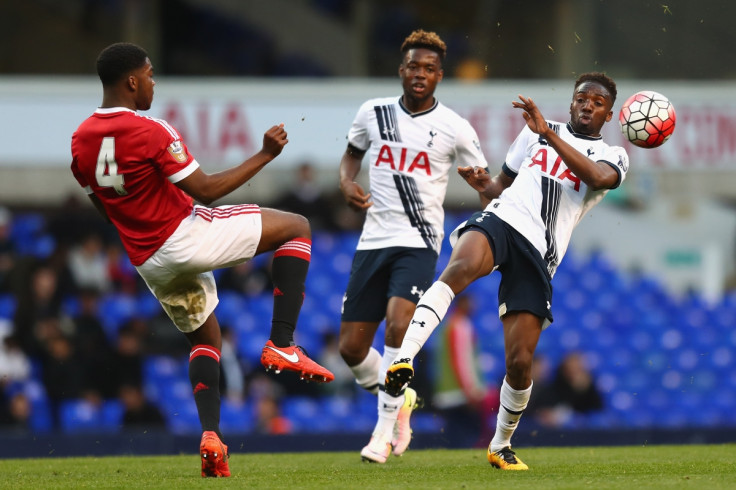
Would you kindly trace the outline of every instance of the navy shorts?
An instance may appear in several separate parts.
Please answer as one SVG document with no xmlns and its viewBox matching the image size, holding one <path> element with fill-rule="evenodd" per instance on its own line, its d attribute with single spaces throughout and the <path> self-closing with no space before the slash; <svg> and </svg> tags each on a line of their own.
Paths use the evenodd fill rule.
<svg viewBox="0 0 736 490">
<path fill-rule="evenodd" d="M 431 285 L 435 276 L 438 254 L 432 249 L 397 247 L 389 247 L 384 249 L 366 250 L 358 250 L 355 254 L 348 284 L 343 303 L 342 322 L 381 322 L 385 316 L 389 298 L 398 297 L 417 303 L 422 295 Z"/>
<path fill-rule="evenodd" d="M 552 292 L 551 278 L 545 263 L 536 248 L 522 235 L 511 226 L 491 212 L 477 212 L 470 217 L 458 231 L 459 236 L 469 229 L 481 231 L 486 235 L 494 256 L 494 262 L 502 276 L 498 292 L 499 316 L 503 316 L 508 312 L 527 311 L 541 318 L 547 319 L 549 323 L 542 322 L 546 326 L 554 320 L 551 310 Z"/>
</svg>

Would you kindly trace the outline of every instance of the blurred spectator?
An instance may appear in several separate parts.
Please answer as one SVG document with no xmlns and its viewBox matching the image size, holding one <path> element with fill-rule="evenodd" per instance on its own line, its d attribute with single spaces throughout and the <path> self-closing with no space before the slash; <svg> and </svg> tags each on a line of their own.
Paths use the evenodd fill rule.
<svg viewBox="0 0 736 490">
<path fill-rule="evenodd" d="M 353 397 L 358 392 L 357 388 L 358 386 L 350 369 L 344 361 L 339 352 L 338 335 L 332 331 L 328 331 L 323 336 L 323 347 L 321 355 L 319 357 L 319 363 L 335 375 L 335 379 L 330 383 L 322 385 L 323 392 L 332 395 Z"/>
<path fill-rule="evenodd" d="M 166 314 L 163 308 L 159 308 L 158 314 L 146 322 L 148 333 L 145 344 L 148 354 L 166 355 L 176 357 L 190 354 L 191 347 L 186 339 L 173 325 L 171 320 Z"/>
<path fill-rule="evenodd" d="M 99 293 L 94 288 L 86 288 L 81 291 L 78 296 L 80 306 L 79 313 L 73 320 L 74 324 L 74 333 L 73 340 L 78 358 L 87 374 L 85 381 L 85 389 L 100 393 L 103 398 L 110 398 L 117 395 L 116 387 L 110 383 L 111 362 L 114 352 L 102 325 L 98 308 Z"/>
<path fill-rule="evenodd" d="M 135 268 L 131 263 L 121 244 L 117 241 L 109 244 L 106 248 L 107 262 L 107 274 L 113 290 L 128 294 L 136 294 L 138 290 L 138 286 L 140 278 Z"/>
<path fill-rule="evenodd" d="M 104 237 L 103 241 L 117 237 L 117 233 L 114 228 L 100 219 L 99 214 L 87 199 L 80 199 L 77 193 L 72 193 L 57 207 L 49 213 L 46 228 L 53 237 L 59 249 L 65 254 L 82 237 L 91 233 Z"/>
<path fill-rule="evenodd" d="M 559 364 L 551 380 L 539 387 L 539 382 L 535 380 L 535 395 L 527 410 L 539 424 L 550 427 L 557 427 L 564 426 L 575 413 L 586 414 L 604 409 L 603 399 L 597 388 L 592 374 L 586 366 L 583 355 L 578 352 L 573 352 L 566 355 Z"/>
<path fill-rule="evenodd" d="M 291 423 L 288 419 L 282 415 L 280 405 L 277 399 L 271 396 L 265 396 L 256 400 L 256 421 L 255 430 L 260 433 L 275 435 L 289 434 L 292 430 Z"/>
<path fill-rule="evenodd" d="M 313 230 L 338 230 L 333 211 L 337 207 L 333 205 L 332 199 L 326 195 L 315 179 L 315 169 L 311 163 L 303 162 L 296 171 L 296 179 L 291 188 L 274 203 L 275 208 L 300 214 L 308 218 Z"/>
<path fill-rule="evenodd" d="M 288 419 L 281 414 L 280 401 L 286 391 L 282 386 L 275 382 L 273 378 L 263 371 L 259 370 L 254 372 L 249 376 L 247 387 L 247 398 L 254 403 L 256 417 L 255 428 L 257 432 L 268 434 L 284 434 L 291 431 L 291 425 Z"/>
<path fill-rule="evenodd" d="M 83 366 L 76 356 L 72 342 L 63 335 L 59 334 L 53 336 L 46 341 L 47 350 L 46 355 L 42 362 L 42 378 L 55 419 L 54 425 L 58 427 L 59 408 L 62 401 L 81 397 L 85 386 L 85 375 Z"/>
<path fill-rule="evenodd" d="M 0 205 L 0 292 L 12 292 L 11 281 L 11 276 L 17 260 L 15 248 L 11 238 L 12 213 L 5 207 Z"/>
<path fill-rule="evenodd" d="M 223 325 L 221 328 L 222 336 L 222 340 L 220 364 L 222 373 L 221 382 L 224 386 L 221 387 L 221 393 L 232 402 L 239 403 L 243 402 L 245 395 L 245 377 L 244 372 L 237 354 L 237 337 L 232 329 Z"/>
<path fill-rule="evenodd" d="M 80 288 L 93 288 L 100 292 L 106 292 L 110 290 L 111 283 L 110 279 L 108 263 L 108 258 L 105 253 L 104 246 L 102 239 L 97 233 L 88 233 L 83 236 L 81 242 L 71 248 L 68 255 L 68 262 L 71 273 L 77 287 Z"/>
<path fill-rule="evenodd" d="M 488 74 L 487 71 L 487 65 L 482 61 L 476 58 L 470 57 L 461 60 L 455 69 L 455 77 L 464 82 L 477 82 L 486 78 Z"/>
<path fill-rule="evenodd" d="M 20 346 L 13 334 L 13 329 L 12 324 L 8 321 L 0 319 L 0 390 L 4 386 L 15 381 L 23 381 L 28 379 L 31 374 L 31 364 L 29 359 Z"/>
<path fill-rule="evenodd" d="M 25 432 L 29 430 L 31 411 L 31 406 L 30 401 L 23 390 L 13 389 L 7 390 L 0 390 L 0 429 L 4 432 L 11 430 L 16 431 Z"/>
<path fill-rule="evenodd" d="M 141 386 L 137 384 L 125 383 L 120 388 L 119 393 L 119 397 L 124 409 L 122 420 L 123 428 L 139 430 L 163 429 L 166 425 L 166 420 L 158 407 L 146 399 Z"/>
<path fill-rule="evenodd" d="M 263 261 L 256 257 L 256 258 L 226 269 L 222 270 L 221 275 L 218 281 L 218 288 L 225 290 L 231 290 L 249 296 L 255 296 L 268 291 L 272 291 L 273 288 L 270 275 L 270 270 L 271 260 Z"/>
<path fill-rule="evenodd" d="M 437 371 L 432 405 L 445 417 L 445 435 L 455 440 L 457 445 L 464 447 L 484 446 L 492 435 L 492 414 L 499 401 L 498 390 L 492 388 L 483 380 L 478 360 L 477 344 L 474 327 L 471 320 L 473 305 L 471 295 L 461 295 L 456 298 L 450 313 L 446 318 L 444 328 L 435 351 Z"/>
<path fill-rule="evenodd" d="M 41 357 L 46 349 L 46 340 L 51 336 L 60 333 L 61 323 L 61 292 L 59 288 L 57 272 L 47 264 L 38 264 L 30 273 L 30 278 L 26 282 L 19 295 L 14 319 L 15 335 L 22 349 L 31 357 Z"/>
<path fill-rule="evenodd" d="M 125 324 L 118 330 L 117 342 L 113 361 L 108 383 L 112 384 L 116 393 L 123 385 L 141 385 L 143 382 L 143 360 L 144 356 L 143 345 L 143 340 L 130 324 Z"/>
</svg>

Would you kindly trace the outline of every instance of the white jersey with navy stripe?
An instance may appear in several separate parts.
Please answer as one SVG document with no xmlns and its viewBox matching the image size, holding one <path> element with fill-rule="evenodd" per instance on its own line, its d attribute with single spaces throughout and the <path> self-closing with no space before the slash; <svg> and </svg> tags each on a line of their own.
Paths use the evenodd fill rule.
<svg viewBox="0 0 736 490">
<path fill-rule="evenodd" d="M 367 152 L 371 195 L 373 204 L 368 210 L 357 250 L 364 250 L 398 246 L 417 248 L 432 248 L 439 253 L 444 234 L 444 214 L 443 205 L 450 171 L 453 165 L 487 167 L 487 163 L 481 150 L 476 132 L 467 120 L 437 101 L 431 109 L 413 115 L 404 107 L 400 97 L 370 99 L 360 107 L 348 135 L 348 144 Z"/>
<path fill-rule="evenodd" d="M 610 189 L 594 191 L 570 171 L 554 149 L 545 140 L 525 126 L 508 151 L 503 169 L 509 176 L 515 177 L 513 184 L 487 206 L 486 211 L 493 212 L 527 238 L 539 252 L 546 262 L 549 273 L 553 276 L 568 247 L 573 230 L 585 213 L 599 202 Z M 624 148 L 606 144 L 601 137 L 592 137 L 575 133 L 569 124 L 547 121 L 549 125 L 563 140 L 594 161 L 607 163 L 617 171 L 619 176 L 616 188 L 624 180 L 629 164 L 628 156 Z"/>
</svg>

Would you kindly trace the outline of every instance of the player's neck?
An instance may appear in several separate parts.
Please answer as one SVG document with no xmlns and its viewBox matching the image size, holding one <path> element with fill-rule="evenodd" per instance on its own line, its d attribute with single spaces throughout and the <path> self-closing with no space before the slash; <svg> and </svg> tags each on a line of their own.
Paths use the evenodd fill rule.
<svg viewBox="0 0 736 490">
<path fill-rule="evenodd" d="M 120 97 L 115 94 L 104 94 L 100 108 L 104 108 L 121 107 L 129 109 L 133 111 L 137 111 L 137 107 L 134 101 L 132 101 L 128 98 Z"/>
<path fill-rule="evenodd" d="M 435 99 L 433 95 L 424 99 L 419 100 L 408 97 L 404 94 L 401 99 L 403 105 L 409 112 L 413 114 L 423 112 L 428 110 L 432 108 L 435 104 Z"/>
</svg>

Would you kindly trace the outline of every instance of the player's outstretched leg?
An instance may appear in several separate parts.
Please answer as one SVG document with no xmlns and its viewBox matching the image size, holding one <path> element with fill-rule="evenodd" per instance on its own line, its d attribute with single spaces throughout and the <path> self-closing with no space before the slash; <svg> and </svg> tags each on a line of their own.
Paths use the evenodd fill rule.
<svg viewBox="0 0 736 490">
<path fill-rule="evenodd" d="M 201 474 L 202 477 L 229 477 L 230 473 L 228 461 L 229 455 L 227 446 L 222 443 L 220 439 L 214 431 L 205 431 L 202 436 L 200 446 L 200 454 L 202 463 Z"/>
</svg>

